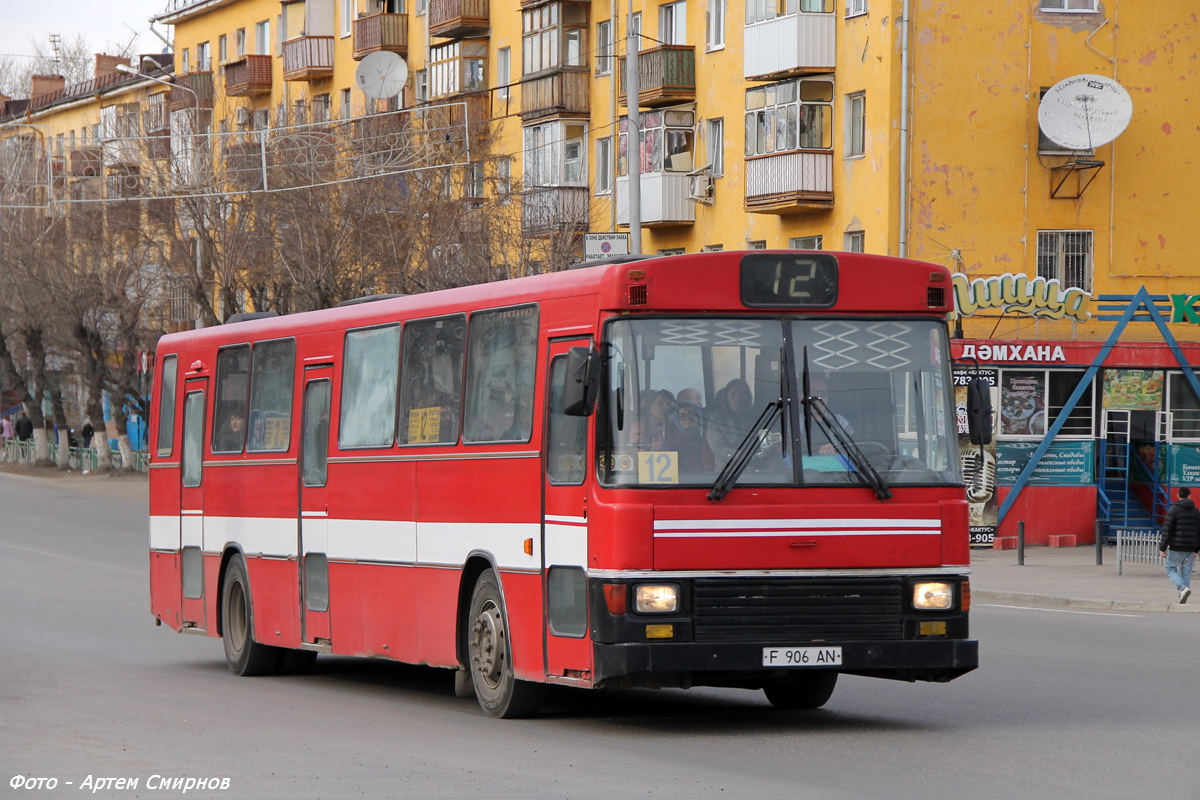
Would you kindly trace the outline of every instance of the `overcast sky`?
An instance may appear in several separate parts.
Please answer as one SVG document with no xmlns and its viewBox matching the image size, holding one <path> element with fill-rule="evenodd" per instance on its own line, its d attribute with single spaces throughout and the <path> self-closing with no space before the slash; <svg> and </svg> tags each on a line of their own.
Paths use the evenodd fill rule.
<svg viewBox="0 0 1200 800">
<path fill-rule="evenodd" d="M 79 32 L 84 35 L 93 52 L 115 52 L 136 33 L 135 51 L 139 53 L 155 53 L 163 51 L 164 43 L 148 31 L 148 18 L 165 10 L 168 0 L 31 0 L 0 0 L 0 54 L 21 56 L 32 54 L 34 48 L 31 40 L 48 48 L 48 35 L 54 33 L 61 35 L 63 41 L 72 41 Z M 170 39 L 171 27 L 156 25 L 156 29 Z"/>
</svg>

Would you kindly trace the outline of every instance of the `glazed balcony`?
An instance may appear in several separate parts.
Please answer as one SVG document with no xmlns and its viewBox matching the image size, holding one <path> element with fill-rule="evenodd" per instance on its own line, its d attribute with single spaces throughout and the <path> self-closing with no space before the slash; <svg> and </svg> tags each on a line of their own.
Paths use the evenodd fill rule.
<svg viewBox="0 0 1200 800">
<path fill-rule="evenodd" d="M 271 55 L 245 55 L 238 58 L 225 62 L 225 92 L 227 96 L 250 96 L 272 92 L 272 59 Z"/>
<path fill-rule="evenodd" d="M 175 85 L 170 91 L 169 105 L 172 112 L 195 108 L 198 104 L 200 108 L 211 108 L 213 104 L 213 77 L 211 71 L 202 71 L 175 75 Z"/>
<path fill-rule="evenodd" d="M 353 48 L 352 57 L 356 60 L 360 60 L 371 53 L 379 51 L 389 51 L 406 57 L 408 50 L 408 14 L 378 13 L 356 19 L 353 23 Z"/>
<path fill-rule="evenodd" d="M 534 187 L 523 191 L 522 231 L 525 236 L 541 236 L 564 232 L 585 232 L 589 230 L 589 187 Z"/>
<path fill-rule="evenodd" d="M 753 157 L 746 160 L 745 209 L 751 213 L 786 214 L 825 211 L 833 207 L 833 155 L 827 151 L 793 151 L 784 153 Z"/>
<path fill-rule="evenodd" d="M 489 0 L 430 0 L 428 11 L 428 27 L 430 35 L 445 38 L 460 38 L 486 35 L 490 29 Z"/>
<path fill-rule="evenodd" d="M 695 48 L 689 45 L 665 45 L 638 52 L 639 106 L 648 108 L 692 101 L 696 100 L 695 59 Z M 626 95 L 625 78 L 627 71 L 624 56 L 618 58 L 619 91 L 622 104 Z"/>
<path fill-rule="evenodd" d="M 285 81 L 312 81 L 333 76 L 333 71 L 335 38 L 331 36 L 301 36 L 284 42 L 282 51 L 283 61 L 283 77 Z"/>
<path fill-rule="evenodd" d="M 747 24 L 744 28 L 744 78 L 754 80 L 769 80 L 810 73 L 829 72 L 835 67 L 835 42 L 837 14 L 832 12 L 813 13 L 800 12 L 757 23 Z"/>
<path fill-rule="evenodd" d="M 590 113 L 590 76 L 585 67 L 584 71 L 559 71 L 523 80 L 520 86 L 521 104 L 519 113 L 523 120 L 528 121 L 551 115 L 586 116 Z"/>
<path fill-rule="evenodd" d="M 640 205 L 642 226 L 651 227 L 691 224 L 695 222 L 695 202 L 689 197 L 690 177 L 686 172 L 643 173 L 640 177 L 641 200 Z M 619 176 L 616 180 L 617 220 L 619 226 L 629 226 L 629 176 Z"/>
</svg>

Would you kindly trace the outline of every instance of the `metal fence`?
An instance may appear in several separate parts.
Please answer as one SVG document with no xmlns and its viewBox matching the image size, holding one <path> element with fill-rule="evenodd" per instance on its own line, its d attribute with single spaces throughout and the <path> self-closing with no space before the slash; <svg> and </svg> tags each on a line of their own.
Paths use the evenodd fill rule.
<svg viewBox="0 0 1200 800">
<path fill-rule="evenodd" d="M 14 464 L 32 464 L 36 461 L 34 441 L 20 441 L 10 438 L 5 441 L 4 455 L 6 462 Z M 69 468 L 81 471 L 93 471 L 97 468 L 98 452 L 93 448 L 73 447 L 69 448 L 68 463 Z M 131 469 L 143 473 L 148 471 L 149 455 L 146 450 L 133 451 Z M 119 470 L 122 466 L 123 460 L 119 450 L 113 449 L 111 453 L 113 467 Z M 49 459 L 57 464 L 58 446 L 57 442 L 49 442 Z"/>
<path fill-rule="evenodd" d="M 1160 532 L 1155 528 L 1115 528 L 1118 574 L 1123 574 L 1123 566 L 1125 562 L 1155 565 L 1160 563 L 1161 557 L 1159 550 Z"/>
</svg>

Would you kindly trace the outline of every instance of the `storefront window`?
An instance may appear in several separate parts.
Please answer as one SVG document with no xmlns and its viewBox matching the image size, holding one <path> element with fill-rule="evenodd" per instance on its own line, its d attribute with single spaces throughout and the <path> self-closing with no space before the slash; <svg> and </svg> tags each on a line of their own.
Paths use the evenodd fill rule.
<svg viewBox="0 0 1200 800">
<path fill-rule="evenodd" d="M 1200 441 L 1200 404 L 1185 375 L 1179 371 L 1168 375 L 1168 409 L 1171 413 L 1171 440 L 1193 440 Z"/>
<path fill-rule="evenodd" d="M 1043 437 L 1078 385 L 1083 373 L 1076 370 L 1017 370 L 1005 369 L 1001 376 L 1000 421 L 1000 435 L 1014 437 Z M 1093 435 L 1093 389 L 1089 386 L 1080 398 L 1059 433 L 1060 437 L 1089 437 Z"/>
</svg>

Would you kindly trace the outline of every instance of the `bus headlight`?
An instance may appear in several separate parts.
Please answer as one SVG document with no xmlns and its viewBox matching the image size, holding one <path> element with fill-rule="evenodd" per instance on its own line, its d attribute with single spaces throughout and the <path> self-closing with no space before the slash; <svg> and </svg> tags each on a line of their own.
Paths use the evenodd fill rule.
<svg viewBox="0 0 1200 800">
<path fill-rule="evenodd" d="M 915 610 L 947 610 L 953 607 L 954 601 L 954 587 L 952 583 L 944 582 L 922 582 L 914 585 L 912 603 Z"/>
<path fill-rule="evenodd" d="M 679 588 L 674 585 L 637 585 L 635 591 L 635 610 L 640 613 L 674 613 L 678 608 Z"/>
</svg>

